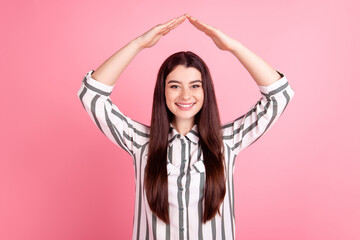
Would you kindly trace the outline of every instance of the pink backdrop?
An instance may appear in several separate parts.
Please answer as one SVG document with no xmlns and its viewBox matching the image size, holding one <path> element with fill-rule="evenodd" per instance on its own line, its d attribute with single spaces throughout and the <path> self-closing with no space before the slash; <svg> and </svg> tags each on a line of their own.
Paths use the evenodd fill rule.
<svg viewBox="0 0 360 240">
<path fill-rule="evenodd" d="M 111 55 L 129 41 L 156 25 L 186 12 L 218 28 L 244 44 L 275 68 L 285 73 L 295 92 L 295 97 L 275 126 L 256 143 L 238 155 L 235 174 L 236 239 L 317 240 L 360 239 L 360 178 L 359 149 L 356 138 L 360 131 L 358 122 L 359 64 L 359 4 L 354 1 L 279 1 L 198 1 L 186 0 L 179 2 L 159 1 L 67 1 L 4 1 L 0 4 L 1 36 L 1 107 L 0 218 L 0 240 L 66 240 L 131 239 L 135 190 L 134 171 L 130 157 L 104 137 L 83 109 L 77 95 L 83 77 L 90 70 L 95 69 Z M 112 95 L 112 99 L 124 113 L 138 121 L 149 124 L 153 89 L 157 71 L 164 59 L 175 51 L 190 50 L 200 55 L 208 64 L 214 79 L 222 121 L 227 122 L 244 113 L 260 96 L 256 85 L 246 70 L 232 54 L 219 50 L 207 36 L 194 28 L 188 21 L 166 36 L 155 46 L 140 53 L 123 73 Z"/>
</svg>

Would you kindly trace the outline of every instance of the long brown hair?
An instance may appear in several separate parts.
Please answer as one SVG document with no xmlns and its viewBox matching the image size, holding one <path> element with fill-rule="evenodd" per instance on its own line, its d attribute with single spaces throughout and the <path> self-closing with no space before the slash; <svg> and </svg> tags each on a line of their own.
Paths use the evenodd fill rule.
<svg viewBox="0 0 360 240">
<path fill-rule="evenodd" d="M 221 131 L 221 124 L 212 80 L 209 69 L 203 60 L 197 55 L 189 51 L 182 51 L 169 56 L 160 67 L 154 91 L 151 123 L 149 148 L 144 182 L 147 199 L 151 210 L 162 220 L 169 224 L 168 184 L 167 177 L 167 159 L 168 135 L 170 128 L 170 123 L 174 116 L 166 105 L 165 92 L 165 80 L 167 76 L 176 66 L 181 65 L 196 68 L 201 74 L 204 93 L 204 102 L 202 107 L 195 117 L 195 122 L 198 126 L 199 134 L 199 142 L 203 155 L 206 174 L 206 180 L 204 194 L 204 211 L 202 220 L 204 223 L 214 217 L 217 212 L 220 214 L 219 208 L 224 198 L 226 189 L 225 180 L 223 149 Z"/>
</svg>

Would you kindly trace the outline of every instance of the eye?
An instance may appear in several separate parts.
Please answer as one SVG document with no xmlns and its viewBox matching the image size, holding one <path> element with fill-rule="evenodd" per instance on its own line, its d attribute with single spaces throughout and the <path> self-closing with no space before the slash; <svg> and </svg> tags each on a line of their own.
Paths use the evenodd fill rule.
<svg viewBox="0 0 360 240">
<path fill-rule="evenodd" d="M 177 85 L 172 85 L 171 84 L 170 88 L 176 89 L 180 87 Z"/>
<path fill-rule="evenodd" d="M 190 87 L 195 88 L 200 88 L 202 86 L 200 85 L 193 85 Z"/>
</svg>

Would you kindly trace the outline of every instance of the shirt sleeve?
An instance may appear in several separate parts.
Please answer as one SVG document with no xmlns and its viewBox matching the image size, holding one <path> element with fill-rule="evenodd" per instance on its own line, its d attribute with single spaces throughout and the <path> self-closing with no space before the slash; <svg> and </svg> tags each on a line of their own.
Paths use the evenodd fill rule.
<svg viewBox="0 0 360 240">
<path fill-rule="evenodd" d="M 147 126 L 137 122 L 124 115 L 110 99 L 110 95 L 114 87 L 107 85 L 95 80 L 91 76 L 95 70 L 90 70 L 85 76 L 78 92 L 78 96 L 84 108 L 89 115 L 91 119 L 107 138 L 130 154 L 134 158 L 134 152 L 141 148 L 145 143 L 149 141 L 149 136 L 150 128 Z"/>
<path fill-rule="evenodd" d="M 294 97 L 294 92 L 290 86 L 285 75 L 277 70 L 281 77 L 282 78 L 267 86 L 258 86 L 262 96 L 252 108 L 245 114 L 231 122 L 222 126 L 224 144 L 227 144 L 236 155 L 242 150 L 249 146 L 262 136 L 269 129 L 270 129 L 282 114 L 290 101 Z"/>
</svg>

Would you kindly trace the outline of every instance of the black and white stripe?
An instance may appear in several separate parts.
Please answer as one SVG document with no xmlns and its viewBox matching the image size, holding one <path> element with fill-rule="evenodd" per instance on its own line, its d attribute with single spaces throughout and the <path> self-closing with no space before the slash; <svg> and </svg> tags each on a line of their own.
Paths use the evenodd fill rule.
<svg viewBox="0 0 360 240">
<path fill-rule="evenodd" d="M 294 95 L 293 91 L 284 75 L 278 71 L 282 78 L 269 86 L 259 86 L 261 97 L 257 102 L 248 112 L 231 122 L 222 126 L 226 175 L 226 195 L 220 208 L 221 216 L 217 215 L 210 221 L 202 224 L 203 201 L 206 176 L 204 161 L 199 142 L 199 137 L 197 125 L 185 136 L 179 134 L 171 125 L 169 134 L 168 163 L 167 161 L 170 224 L 166 224 L 159 219 L 151 211 L 146 200 L 146 196 L 143 184 L 144 176 L 144 170 L 146 165 L 150 130 L 149 126 L 139 123 L 124 115 L 110 99 L 110 96 L 114 86 L 108 86 L 90 77 L 94 71 L 90 70 L 86 75 L 78 92 L 78 96 L 83 106 L 96 126 L 113 142 L 131 155 L 134 163 L 136 188 L 135 193 L 135 204 L 133 224 L 133 239 L 231 239 L 235 239 L 234 188 L 233 175 L 236 157 L 239 152 L 252 144 L 271 128 L 283 112 Z"/>
</svg>

